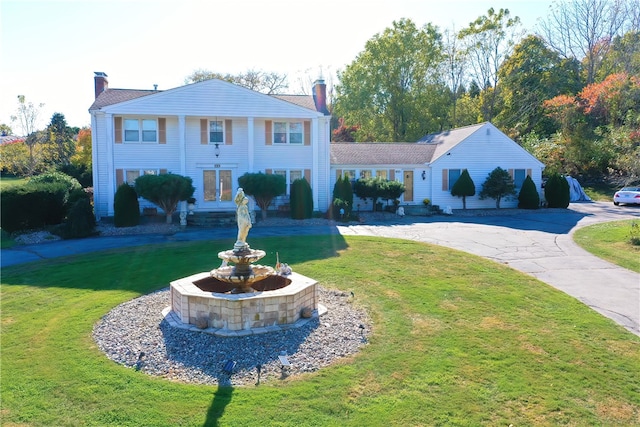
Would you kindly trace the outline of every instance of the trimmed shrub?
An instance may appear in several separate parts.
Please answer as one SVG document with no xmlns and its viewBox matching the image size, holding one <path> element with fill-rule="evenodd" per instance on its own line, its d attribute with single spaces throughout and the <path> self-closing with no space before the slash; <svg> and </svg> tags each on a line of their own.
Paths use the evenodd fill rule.
<svg viewBox="0 0 640 427">
<path fill-rule="evenodd" d="M 499 209 L 501 199 L 515 195 L 515 186 L 513 180 L 507 171 L 497 166 L 492 172 L 490 172 L 482 187 L 480 194 L 480 199 L 492 198 L 496 200 L 496 208 Z"/>
<path fill-rule="evenodd" d="M 95 234 L 96 221 L 92 206 L 88 197 L 82 198 L 75 202 L 71 208 L 65 222 L 61 228 L 62 232 L 62 237 L 66 239 L 71 238 L 81 238 L 90 236 Z"/>
<path fill-rule="evenodd" d="M 464 169 L 462 173 L 458 179 L 452 187 L 451 192 L 452 196 L 462 197 L 463 205 L 463 209 L 466 209 L 466 196 L 474 196 L 476 191 L 474 182 L 470 176 L 468 170 Z"/>
<path fill-rule="evenodd" d="M 254 173 L 246 173 L 238 178 L 239 185 L 247 195 L 252 196 L 261 210 L 261 215 L 262 219 L 267 219 L 267 211 L 274 198 L 286 192 L 286 181 L 283 176 L 274 174 Z"/>
<path fill-rule="evenodd" d="M 185 201 L 192 197 L 195 190 L 192 184 L 192 178 L 175 174 L 167 173 L 169 174 L 151 175 L 142 175 L 135 180 L 135 190 L 139 195 L 162 209 L 166 216 L 166 222 L 171 224 L 173 215 L 180 201 Z"/>
<path fill-rule="evenodd" d="M 7 188 L 0 193 L 0 205 L 1 225 L 2 229 L 8 232 L 39 228 L 50 225 L 54 225 L 62 223 L 66 215 L 69 192 L 66 184 L 58 182 L 49 182 L 39 183 L 30 182 L 26 185 Z"/>
<path fill-rule="evenodd" d="M 68 188 L 68 192 L 71 193 L 73 190 L 82 189 L 82 185 L 80 184 L 78 180 L 64 173 L 56 171 L 52 171 L 50 172 L 46 172 L 42 174 L 34 176 L 29 180 L 29 184 L 52 183 L 59 183 L 64 184 Z"/>
<path fill-rule="evenodd" d="M 538 209 L 540 204 L 540 198 L 535 184 L 529 175 L 527 175 L 523 183 L 522 187 L 518 196 L 519 203 L 518 204 L 518 208 L 527 209 Z"/>
<path fill-rule="evenodd" d="M 343 175 L 335 183 L 333 191 L 333 201 L 331 211 L 334 218 L 340 218 L 340 209 L 344 209 L 344 218 L 350 217 L 353 209 L 353 190 L 352 185 L 348 177 Z"/>
<path fill-rule="evenodd" d="M 140 210 L 138 196 L 135 190 L 130 185 L 123 183 L 118 188 L 114 197 L 114 223 L 115 227 L 130 227 L 138 225 L 140 222 Z"/>
<path fill-rule="evenodd" d="M 553 174 L 548 179 L 545 185 L 544 192 L 548 207 L 553 208 L 568 208 L 570 201 L 570 190 L 569 185 L 565 177 L 559 174 Z"/>
<path fill-rule="evenodd" d="M 294 219 L 304 219 L 312 217 L 313 209 L 313 202 L 312 189 L 306 179 L 302 178 L 294 181 L 291 185 L 290 203 L 291 211 L 291 217 Z"/>
</svg>

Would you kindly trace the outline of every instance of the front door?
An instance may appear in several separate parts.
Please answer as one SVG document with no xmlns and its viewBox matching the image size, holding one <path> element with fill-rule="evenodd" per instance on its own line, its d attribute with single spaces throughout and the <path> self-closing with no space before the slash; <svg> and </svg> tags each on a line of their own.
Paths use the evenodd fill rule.
<svg viewBox="0 0 640 427">
<path fill-rule="evenodd" d="M 403 172 L 404 178 L 405 191 L 404 194 L 404 201 L 407 202 L 412 202 L 413 200 L 413 171 L 405 171 Z"/>
</svg>

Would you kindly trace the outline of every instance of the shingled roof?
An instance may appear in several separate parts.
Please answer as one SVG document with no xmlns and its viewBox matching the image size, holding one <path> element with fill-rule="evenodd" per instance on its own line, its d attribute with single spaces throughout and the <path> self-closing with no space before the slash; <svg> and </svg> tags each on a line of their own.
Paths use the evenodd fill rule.
<svg viewBox="0 0 640 427">
<path fill-rule="evenodd" d="M 426 144 L 408 143 L 332 143 L 330 146 L 330 160 L 331 164 L 349 165 L 368 165 L 427 164 L 431 161 L 435 148 L 434 146 Z"/>
<path fill-rule="evenodd" d="M 163 92 L 158 90 L 143 90 L 121 89 L 108 89 L 101 93 L 91 106 L 89 110 L 96 110 L 107 106 L 157 93 Z M 312 96 L 306 95 L 269 95 L 275 98 L 288 102 L 301 107 L 317 111 L 314 101 Z"/>
<path fill-rule="evenodd" d="M 142 90 L 120 89 L 107 89 L 99 95 L 91 106 L 89 110 L 95 110 L 111 105 L 123 102 L 142 97 L 156 93 L 163 92 L 156 90 Z"/>
</svg>

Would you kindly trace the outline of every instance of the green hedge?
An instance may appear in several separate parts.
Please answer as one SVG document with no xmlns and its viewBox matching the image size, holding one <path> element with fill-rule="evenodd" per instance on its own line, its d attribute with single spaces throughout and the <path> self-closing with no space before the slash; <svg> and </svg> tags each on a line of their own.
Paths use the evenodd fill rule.
<svg viewBox="0 0 640 427">
<path fill-rule="evenodd" d="M 291 185 L 290 205 L 291 209 L 291 217 L 294 219 L 306 219 L 312 217 L 313 209 L 313 201 L 312 190 L 306 179 L 302 178 L 294 181 Z"/>
<path fill-rule="evenodd" d="M 66 183 L 58 182 L 30 182 L 25 185 L 4 189 L 0 195 L 0 202 L 1 226 L 4 231 L 11 232 L 22 230 L 41 228 L 45 226 L 63 223 L 68 207 L 69 189 Z"/>
</svg>

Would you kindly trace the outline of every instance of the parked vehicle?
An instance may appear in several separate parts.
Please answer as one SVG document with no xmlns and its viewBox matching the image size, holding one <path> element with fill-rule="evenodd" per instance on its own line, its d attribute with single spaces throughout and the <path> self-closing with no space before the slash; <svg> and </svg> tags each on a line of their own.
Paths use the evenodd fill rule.
<svg viewBox="0 0 640 427">
<path fill-rule="evenodd" d="M 622 203 L 623 204 L 640 204 L 640 187 L 624 187 L 616 192 L 613 197 L 613 203 L 617 206 Z"/>
</svg>

